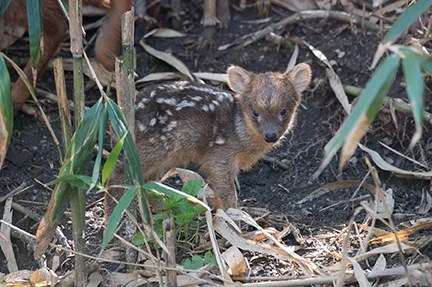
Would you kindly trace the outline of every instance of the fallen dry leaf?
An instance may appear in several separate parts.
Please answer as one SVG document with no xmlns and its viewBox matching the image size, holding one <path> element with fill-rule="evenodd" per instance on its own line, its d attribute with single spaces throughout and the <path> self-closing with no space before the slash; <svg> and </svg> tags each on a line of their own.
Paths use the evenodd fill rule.
<svg viewBox="0 0 432 287">
<path fill-rule="evenodd" d="M 229 272 L 231 276 L 243 276 L 247 274 L 250 270 L 249 265 L 246 259 L 237 247 L 233 246 L 229 247 L 226 251 L 222 253 L 222 257 L 227 265 L 228 265 L 228 272 Z"/>
<path fill-rule="evenodd" d="M 8 140 L 9 134 L 7 130 L 5 120 L 3 115 L 0 110 L 0 170 L 1 170 L 4 160 L 6 156 L 8 145 Z"/>
<path fill-rule="evenodd" d="M 403 170 L 392 165 L 385 161 L 376 151 L 372 150 L 361 144 L 358 144 L 359 147 L 370 155 L 372 159 L 375 163 L 380 169 L 394 173 L 397 176 L 404 177 L 421 179 L 426 180 L 430 180 L 432 177 L 432 171 L 424 172 L 415 172 Z"/>
<path fill-rule="evenodd" d="M 173 67 L 180 72 L 188 77 L 189 79 L 194 80 L 194 78 L 189 70 L 183 62 L 174 56 L 168 53 L 159 51 L 150 46 L 146 44 L 145 43 L 143 38 L 140 42 L 141 45 L 147 53 L 165 62 Z"/>
<path fill-rule="evenodd" d="M 153 30 L 144 35 L 144 38 L 147 38 L 151 36 L 156 37 L 167 38 L 171 38 L 182 37 L 186 36 L 186 35 L 178 31 L 172 29 L 166 28 L 157 28 Z"/>
</svg>

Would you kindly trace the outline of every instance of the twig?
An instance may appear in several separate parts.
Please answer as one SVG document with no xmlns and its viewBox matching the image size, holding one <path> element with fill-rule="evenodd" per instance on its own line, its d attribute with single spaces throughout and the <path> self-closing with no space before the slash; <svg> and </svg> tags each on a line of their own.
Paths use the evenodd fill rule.
<svg viewBox="0 0 432 287">
<path fill-rule="evenodd" d="M 18 267 L 13 249 L 10 238 L 11 229 L 5 224 L 0 224 L 0 246 L 3 253 L 6 259 L 7 264 L 7 268 L 10 273 L 18 271 Z M 10 224 L 12 221 L 12 212 L 11 207 L 12 203 L 12 196 L 6 200 L 4 207 L 3 219 Z"/>
<path fill-rule="evenodd" d="M 24 181 L 21 185 L 14 189 L 10 192 L 4 196 L 0 197 L 0 204 L 2 203 L 10 197 L 15 196 L 34 186 L 27 186 L 25 182 Z"/>
<path fill-rule="evenodd" d="M 313 10 L 305 10 L 292 15 L 276 23 L 270 25 L 263 29 L 250 34 L 244 36 L 232 43 L 224 46 L 219 47 L 219 50 L 223 50 L 230 46 L 241 44 L 241 49 L 264 38 L 272 32 L 283 29 L 286 26 L 291 25 L 298 22 L 311 19 L 324 18 L 331 18 L 352 23 L 359 25 L 364 25 L 365 28 L 374 31 L 378 31 L 379 27 L 372 22 L 363 20 L 362 17 L 351 15 L 345 12 L 339 11 Z"/>
<path fill-rule="evenodd" d="M 83 39 L 82 16 L 81 12 L 82 4 L 82 0 L 69 0 L 69 13 L 70 41 L 71 43 L 70 48 L 73 58 L 73 69 L 74 97 L 75 108 L 74 111 L 74 124 L 76 130 L 85 112 L 84 109 L 85 102 L 84 89 L 83 64 Z M 72 188 L 70 192 L 72 193 L 70 203 L 72 215 L 72 233 L 76 250 L 84 254 L 85 248 L 84 234 L 85 230 L 85 191 L 77 188 Z M 85 287 L 87 284 L 87 271 L 85 259 L 82 255 L 76 255 L 75 260 L 75 287 Z"/>
<path fill-rule="evenodd" d="M 163 228 L 164 242 L 168 249 L 170 253 L 165 253 L 165 259 L 167 267 L 176 267 L 176 247 L 175 245 L 176 241 L 175 226 L 174 221 L 172 217 L 171 217 L 163 221 Z M 166 286 L 171 287 L 177 287 L 177 271 L 167 271 L 166 282 Z"/>
<path fill-rule="evenodd" d="M 135 108 L 134 110 L 135 94 L 134 69 L 134 60 L 135 56 L 134 51 L 134 8 L 127 12 L 121 17 L 122 35 L 122 50 L 121 77 L 122 88 L 120 97 L 117 95 L 118 102 L 124 113 L 128 124 L 128 129 L 131 134 L 133 139 L 135 139 Z"/>
<path fill-rule="evenodd" d="M 284 170 L 288 170 L 291 168 L 288 165 L 273 157 L 268 156 L 264 156 L 262 159 L 262 161 L 270 164 L 274 164 L 280 168 Z"/>
</svg>

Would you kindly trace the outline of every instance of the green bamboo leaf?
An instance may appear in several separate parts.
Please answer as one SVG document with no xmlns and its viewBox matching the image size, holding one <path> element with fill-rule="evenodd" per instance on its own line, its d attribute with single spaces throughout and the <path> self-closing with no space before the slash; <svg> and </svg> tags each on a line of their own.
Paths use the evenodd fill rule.
<svg viewBox="0 0 432 287">
<path fill-rule="evenodd" d="M 203 202 L 195 197 L 188 194 L 182 191 L 173 188 L 158 182 L 150 181 L 146 183 L 145 183 L 143 187 L 146 190 L 154 190 L 161 193 L 168 195 L 175 199 L 179 199 L 179 196 L 183 197 L 190 201 L 201 205 L 206 209 L 210 211 L 211 210 L 208 206 L 208 205 Z"/>
<path fill-rule="evenodd" d="M 48 185 L 51 185 L 58 184 L 61 182 L 68 184 L 71 186 L 77 187 L 78 189 L 85 190 L 89 189 L 94 183 L 91 177 L 83 175 L 64 175 L 48 183 Z"/>
<path fill-rule="evenodd" d="M 104 110 L 101 97 L 101 99 L 86 112 L 71 140 L 71 142 L 62 166 L 59 173 L 59 178 L 66 176 L 82 174 L 86 172 L 89 163 L 92 157 L 94 147 L 96 143 L 98 132 L 98 126 Z M 72 188 L 70 184 L 62 181 L 60 181 L 55 187 L 52 197 L 44 217 L 45 226 L 43 226 L 44 230 L 40 234 L 41 237 L 45 236 L 50 238 L 55 230 L 60 221 L 63 214 L 69 203 Z"/>
<path fill-rule="evenodd" d="M 6 64 L 2 55 L 0 53 L 0 112 L 4 121 L 6 129 L 8 134 L 6 138 L 9 144 L 11 136 L 13 127 L 13 108 L 11 96 L 11 86 L 9 73 Z"/>
<path fill-rule="evenodd" d="M 423 69 L 427 72 L 432 75 L 432 57 L 421 56 L 421 65 Z"/>
<path fill-rule="evenodd" d="M 117 104 L 110 99 L 107 99 L 108 114 L 113 129 L 117 138 L 123 138 L 126 134 L 126 137 L 123 146 L 124 151 L 127 161 L 127 170 L 126 174 L 128 174 L 133 184 L 142 186 L 144 184 L 144 180 L 142 176 L 140 161 L 137 148 L 130 133 L 128 131 L 126 121 L 124 116 Z M 145 219 L 149 224 L 151 221 L 151 216 L 149 208 L 147 203 L 145 191 L 142 194 L 143 199 L 139 200 L 139 206 L 145 217 Z"/>
<path fill-rule="evenodd" d="M 29 29 L 28 30 L 30 41 L 30 53 L 32 65 L 34 67 L 36 67 L 40 59 L 41 53 L 41 39 L 44 28 L 43 27 L 42 13 L 41 4 L 40 0 L 27 0 L 27 9 L 28 25 Z"/>
<path fill-rule="evenodd" d="M 119 223 L 121 219 L 123 213 L 130 205 L 132 201 L 137 195 L 140 189 L 140 186 L 133 186 L 127 189 L 127 190 L 120 199 L 113 211 L 111 216 L 108 221 L 107 226 L 104 233 L 103 238 L 102 246 L 105 248 L 108 244 L 112 238 Z"/>
<path fill-rule="evenodd" d="M 112 150 L 107 159 L 104 165 L 102 172 L 102 186 L 105 186 L 105 184 L 115 167 L 121 151 L 123 148 L 124 142 L 128 133 L 126 133 L 115 146 Z"/>
<path fill-rule="evenodd" d="M 12 0 L 4 0 L 0 1 L 0 19 L 2 19 L 11 1 Z"/>
<path fill-rule="evenodd" d="M 101 164 L 103 155 L 104 141 L 105 135 L 107 128 L 107 114 L 106 107 L 104 104 L 104 110 L 101 117 L 101 121 L 99 122 L 98 143 L 98 152 L 93 169 L 92 176 L 93 183 L 96 184 L 99 178 Z"/>
<path fill-rule="evenodd" d="M 365 116 L 371 119 L 381 106 L 373 104 L 379 104 L 384 95 L 388 92 L 386 87 L 390 87 L 394 79 L 400 61 L 399 57 L 393 54 L 387 57 L 384 61 L 378 68 L 363 90 L 359 97 L 358 103 L 356 104 L 348 118 L 345 121 L 336 134 L 325 147 L 324 152 L 324 158 L 320 167 L 313 177 L 317 177 L 328 164 L 336 153 L 341 147 L 347 137 L 359 120 L 361 120 Z"/>
<path fill-rule="evenodd" d="M 425 84 L 423 75 L 421 69 L 421 57 L 408 48 L 403 50 L 405 56 L 403 59 L 402 63 L 408 98 L 410 99 L 412 110 L 414 117 L 416 125 L 416 131 L 413 136 L 411 140 L 410 147 L 411 148 L 416 144 L 421 137 L 422 133 L 423 122 L 424 116 L 424 96 Z"/>
<path fill-rule="evenodd" d="M 0 53 L 0 170 L 6 156 L 8 145 L 10 141 L 12 133 L 13 125 L 13 110 L 11 96 L 10 77 L 3 57 Z"/>
<path fill-rule="evenodd" d="M 432 0 L 419 0 L 405 10 L 387 33 L 384 37 L 383 41 L 391 41 L 396 39 L 401 36 L 408 27 L 424 12 L 430 7 L 432 6 Z"/>
</svg>

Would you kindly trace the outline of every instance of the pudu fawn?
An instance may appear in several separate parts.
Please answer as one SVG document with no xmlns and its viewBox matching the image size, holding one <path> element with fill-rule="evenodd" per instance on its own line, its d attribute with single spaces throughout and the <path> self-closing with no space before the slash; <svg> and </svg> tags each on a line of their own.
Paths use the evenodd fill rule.
<svg viewBox="0 0 432 287">
<path fill-rule="evenodd" d="M 249 72 L 238 66 L 231 66 L 228 70 L 228 84 L 235 94 L 207 85 L 182 81 L 148 87 L 138 93 L 136 101 L 136 140 L 145 180 L 158 180 L 170 167 L 185 166 L 191 163 L 198 164 L 200 173 L 206 176 L 210 187 L 215 191 L 214 207 L 225 209 L 238 206 L 234 180 L 239 170 L 248 170 L 278 143 L 285 133 L 292 129 L 300 99 L 301 94 L 308 86 L 311 80 L 311 70 L 308 64 L 301 63 L 284 73 L 271 72 L 256 74 Z M 122 176 L 119 167 L 112 181 L 120 181 Z M 117 190 L 112 190 L 114 196 L 120 198 Z"/>
</svg>

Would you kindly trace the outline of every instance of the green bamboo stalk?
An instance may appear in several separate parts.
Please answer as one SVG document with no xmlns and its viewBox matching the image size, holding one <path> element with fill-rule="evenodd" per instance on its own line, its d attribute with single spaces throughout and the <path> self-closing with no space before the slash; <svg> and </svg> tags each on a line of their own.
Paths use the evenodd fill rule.
<svg viewBox="0 0 432 287">
<path fill-rule="evenodd" d="M 134 12 L 133 8 L 131 10 L 123 14 L 121 18 L 122 38 L 122 54 L 121 77 L 122 87 L 121 92 L 121 96 L 119 99 L 119 103 L 125 115 L 128 125 L 129 131 L 135 141 L 135 135 L 134 131 L 135 127 L 135 111 L 134 106 L 135 96 L 134 67 L 135 69 L 134 36 Z"/>
<path fill-rule="evenodd" d="M 74 119 L 75 127 L 76 129 L 84 114 L 84 89 L 83 66 L 83 60 L 82 21 L 82 14 L 81 10 L 82 6 L 82 0 L 69 0 L 70 31 L 71 51 L 73 58 L 74 98 Z M 72 232 L 75 245 L 75 250 L 85 255 L 85 243 L 84 239 L 85 223 L 85 191 L 75 188 L 71 188 L 72 195 L 71 200 L 72 228 Z M 85 287 L 87 283 L 87 270 L 85 262 L 85 258 L 81 255 L 75 254 L 75 281 L 74 286 L 79 287 Z"/>
</svg>

